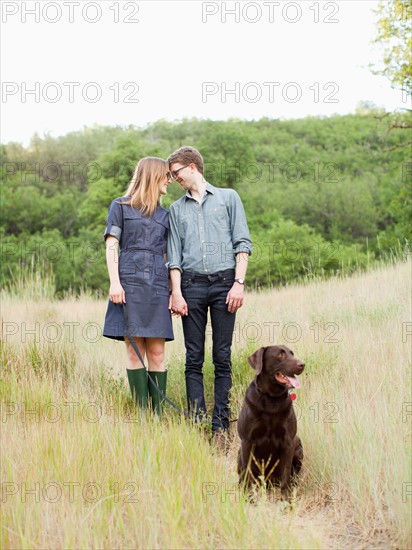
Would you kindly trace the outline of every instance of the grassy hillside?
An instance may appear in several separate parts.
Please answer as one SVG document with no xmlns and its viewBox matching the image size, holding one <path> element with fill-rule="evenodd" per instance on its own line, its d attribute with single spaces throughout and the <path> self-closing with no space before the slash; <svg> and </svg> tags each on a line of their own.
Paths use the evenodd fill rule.
<svg viewBox="0 0 412 550">
<path fill-rule="evenodd" d="M 411 383 L 411 264 L 405 262 L 356 276 L 283 288 L 277 291 L 248 292 L 245 307 L 239 312 L 234 338 L 233 418 L 237 416 L 245 389 L 253 375 L 245 357 L 262 345 L 284 343 L 307 363 L 296 402 L 299 433 L 304 443 L 305 459 L 292 510 L 285 510 L 277 496 L 261 493 L 255 505 L 244 502 L 237 489 L 236 462 L 238 440 L 233 422 L 233 443 L 227 458 L 213 452 L 206 432 L 199 431 L 169 408 L 161 422 L 140 418 L 130 401 L 125 379 L 126 356 L 122 345 L 100 337 L 106 304 L 86 296 L 59 301 L 45 298 L 39 292 L 18 296 L 3 294 L 3 366 L 1 384 L 2 416 L 2 548 L 358 548 L 411 548 Z M 184 353 L 180 320 L 175 320 L 176 341 L 167 345 L 170 384 L 168 396 L 184 406 Z M 212 367 L 209 353 L 206 366 L 207 402 L 212 403 Z"/>
<path fill-rule="evenodd" d="M 232 188 L 238 192 L 244 205 L 254 247 L 248 273 L 248 283 L 267 288 L 301 280 L 309 273 L 321 277 L 368 268 L 377 258 L 380 262 L 409 251 L 411 239 L 412 179 L 407 144 L 411 137 L 409 130 L 389 131 L 392 124 L 411 124 L 407 114 L 400 117 L 372 110 L 364 113 L 323 118 L 309 117 L 297 120 L 262 119 L 254 121 L 217 121 L 192 119 L 173 123 L 159 121 L 144 128 L 97 127 L 84 129 L 58 138 L 34 136 L 28 148 L 11 143 L 0 147 L 3 163 L 0 172 L 0 187 L 2 211 L 0 226 L 1 247 L 0 286 L 8 286 L 29 273 L 33 265 L 54 278 L 55 290 L 61 297 L 67 291 L 79 293 L 85 289 L 106 292 L 107 280 L 103 235 L 109 205 L 114 198 L 123 194 L 127 188 L 138 160 L 146 155 L 167 158 L 178 146 L 190 144 L 200 149 L 205 161 L 205 178 L 213 185 Z M 166 208 L 183 194 L 181 187 L 173 182 L 162 202 Z"/>
</svg>

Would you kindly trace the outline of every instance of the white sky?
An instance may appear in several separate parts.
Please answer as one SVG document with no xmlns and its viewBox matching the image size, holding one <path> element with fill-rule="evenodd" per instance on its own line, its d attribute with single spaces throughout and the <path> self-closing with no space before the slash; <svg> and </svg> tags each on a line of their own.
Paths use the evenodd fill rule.
<svg viewBox="0 0 412 550">
<path fill-rule="evenodd" d="M 27 145 L 34 132 L 60 135 L 92 125 L 144 125 L 159 119 L 178 120 L 187 117 L 222 119 L 233 117 L 251 119 L 263 117 L 288 118 L 354 112 L 359 100 L 368 100 L 389 110 L 407 106 L 401 92 L 392 90 L 386 78 L 372 75 L 368 63 L 382 60 L 382 52 L 370 43 L 376 34 L 374 9 L 378 5 L 376 0 L 323 2 L 313 0 L 266 2 L 204 2 L 199 0 L 137 1 L 112 0 L 2 1 L 1 5 L 2 28 L 1 49 L 2 111 L 1 142 L 17 141 Z M 225 95 L 225 89 L 238 92 Z M 95 103 L 96 92 L 102 95 Z"/>
</svg>

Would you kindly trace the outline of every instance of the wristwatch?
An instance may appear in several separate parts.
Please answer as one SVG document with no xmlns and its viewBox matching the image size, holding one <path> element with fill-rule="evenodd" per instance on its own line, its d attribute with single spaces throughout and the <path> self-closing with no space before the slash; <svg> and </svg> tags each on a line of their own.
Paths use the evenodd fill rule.
<svg viewBox="0 0 412 550">
<path fill-rule="evenodd" d="M 234 282 L 240 283 L 239 284 L 243 285 L 245 284 L 244 279 L 240 278 L 236 278 L 235 277 Z"/>
</svg>

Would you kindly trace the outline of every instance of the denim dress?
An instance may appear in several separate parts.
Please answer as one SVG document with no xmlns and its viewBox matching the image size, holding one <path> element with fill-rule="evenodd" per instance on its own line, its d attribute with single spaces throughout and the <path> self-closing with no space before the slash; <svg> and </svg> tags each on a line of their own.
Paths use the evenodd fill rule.
<svg viewBox="0 0 412 550">
<path fill-rule="evenodd" d="M 110 205 L 106 230 L 103 238 L 113 236 L 119 240 L 120 249 L 119 260 L 119 272 L 120 282 L 125 292 L 127 319 L 127 327 L 124 318 L 123 304 L 108 303 L 103 332 L 103 336 L 122 341 L 125 335 L 139 337 L 150 337 L 161 338 L 169 341 L 174 339 L 171 316 L 168 306 L 169 302 L 169 292 L 168 271 L 164 261 L 169 225 L 169 212 L 159 205 L 151 217 L 145 216 L 138 210 L 129 205 L 122 205 L 129 197 L 122 197 L 114 200 Z"/>
</svg>

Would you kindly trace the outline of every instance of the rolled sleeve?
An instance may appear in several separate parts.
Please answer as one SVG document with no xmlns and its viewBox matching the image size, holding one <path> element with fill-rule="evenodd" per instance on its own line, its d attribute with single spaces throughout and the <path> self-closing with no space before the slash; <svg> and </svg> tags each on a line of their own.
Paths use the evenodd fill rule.
<svg viewBox="0 0 412 550">
<path fill-rule="evenodd" d="M 172 206 L 170 209 L 169 220 L 169 231 L 167 245 L 167 250 L 168 260 L 167 265 L 169 270 L 174 269 L 179 269 L 182 273 L 182 246 L 179 234 L 178 226 L 178 222 L 177 220 L 178 216 L 177 209 Z"/>
<path fill-rule="evenodd" d="M 233 191 L 230 195 L 229 206 L 231 228 L 232 234 L 233 250 L 235 254 L 242 253 L 252 254 L 252 244 L 243 205 L 237 192 Z"/>
<path fill-rule="evenodd" d="M 123 223 L 122 206 L 116 198 L 111 204 L 109 208 L 106 229 L 104 235 L 104 240 L 106 240 L 108 236 L 114 236 L 119 242 L 121 238 Z"/>
</svg>

